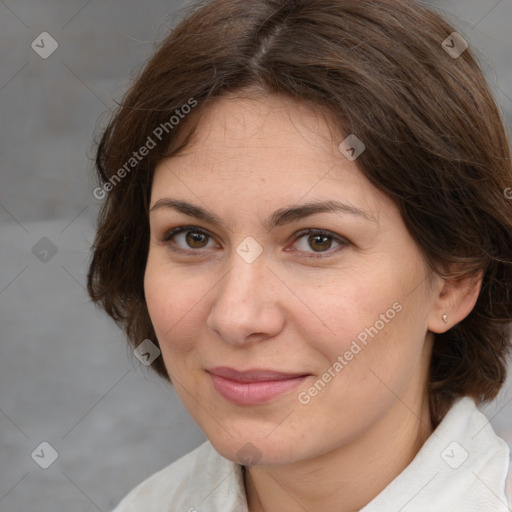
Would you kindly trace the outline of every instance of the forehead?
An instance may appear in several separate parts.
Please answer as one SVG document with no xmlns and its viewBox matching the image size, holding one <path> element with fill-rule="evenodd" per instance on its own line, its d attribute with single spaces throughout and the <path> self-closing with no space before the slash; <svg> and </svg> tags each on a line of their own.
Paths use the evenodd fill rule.
<svg viewBox="0 0 512 512">
<path fill-rule="evenodd" d="M 156 168 L 153 183 L 152 204 L 167 193 L 189 198 L 194 194 L 198 199 L 233 202 L 238 201 L 247 209 L 251 202 L 292 203 L 317 199 L 336 198 L 352 204 L 357 202 L 359 208 L 376 213 L 380 208 L 378 204 L 386 198 L 373 187 L 357 167 L 357 162 L 351 162 L 339 151 L 338 146 L 343 139 L 340 130 L 336 130 L 332 121 L 320 108 L 285 97 L 273 95 L 252 97 L 230 95 L 218 99 L 201 112 L 192 143 L 179 154 L 163 161 Z"/>
<path fill-rule="evenodd" d="M 325 120 L 325 115 L 319 108 L 282 96 L 273 95 L 243 96 L 233 93 L 217 99 L 200 112 L 193 142 L 180 153 L 177 159 L 194 160 L 198 166 L 208 167 L 213 171 L 228 171 L 249 165 L 258 168 L 257 162 L 264 157 L 267 164 L 269 160 L 274 160 L 276 164 L 284 161 L 296 169 L 304 169 L 310 166 L 300 164 L 304 157 L 319 159 L 323 162 L 333 164 L 342 157 L 337 148 L 337 142 L 340 136 L 332 133 L 332 126 Z M 281 165 L 283 171 L 289 166 Z"/>
</svg>

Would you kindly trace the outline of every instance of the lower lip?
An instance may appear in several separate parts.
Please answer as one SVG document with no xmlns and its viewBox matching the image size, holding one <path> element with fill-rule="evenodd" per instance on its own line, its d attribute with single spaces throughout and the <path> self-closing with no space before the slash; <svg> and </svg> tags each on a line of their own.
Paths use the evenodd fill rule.
<svg viewBox="0 0 512 512">
<path fill-rule="evenodd" d="M 210 373 L 214 387 L 219 394 L 229 401 L 239 405 L 247 405 L 263 403 L 268 401 L 295 388 L 307 378 L 307 376 L 272 381 L 252 382 L 246 383 L 233 381 Z"/>
</svg>

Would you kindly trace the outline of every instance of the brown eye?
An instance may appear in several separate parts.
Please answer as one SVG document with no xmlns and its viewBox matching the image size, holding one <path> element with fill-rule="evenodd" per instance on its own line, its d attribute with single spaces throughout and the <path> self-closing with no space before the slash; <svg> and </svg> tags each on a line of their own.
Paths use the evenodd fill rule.
<svg viewBox="0 0 512 512">
<path fill-rule="evenodd" d="M 312 258 L 327 257 L 351 244 L 346 239 L 326 231 L 310 229 L 306 229 L 298 234 L 294 244 L 299 251 L 305 253 L 306 257 Z"/>
<path fill-rule="evenodd" d="M 201 249 L 210 248 L 214 246 L 208 245 L 210 241 L 213 243 L 212 237 L 208 233 L 197 227 L 191 226 L 182 226 L 173 229 L 166 233 L 162 240 L 164 242 L 175 252 L 186 252 L 190 253 L 197 252 Z"/>
<path fill-rule="evenodd" d="M 310 235 L 308 238 L 308 245 L 312 248 L 317 252 L 319 252 L 330 249 L 333 240 L 329 237 L 324 235 Z"/>
<path fill-rule="evenodd" d="M 188 231 L 185 237 L 186 243 L 192 248 L 196 249 L 205 247 L 205 246 L 208 241 L 208 235 L 201 233 L 196 232 Z"/>
</svg>

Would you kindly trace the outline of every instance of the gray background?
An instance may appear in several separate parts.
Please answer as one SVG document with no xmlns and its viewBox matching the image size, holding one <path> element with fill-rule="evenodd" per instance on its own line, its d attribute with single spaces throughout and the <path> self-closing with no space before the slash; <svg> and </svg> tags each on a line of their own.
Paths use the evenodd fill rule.
<svg viewBox="0 0 512 512">
<path fill-rule="evenodd" d="M 172 388 L 155 376 L 130 353 L 118 328 L 90 304 L 84 288 L 86 271 L 99 201 L 91 195 L 95 184 L 92 171 L 93 138 L 105 124 L 105 115 L 126 89 L 131 78 L 175 20 L 173 16 L 186 2 L 154 0 L 146 2 L 131 0 L 0 0 L 0 227 L 0 512 L 14 512 L 67 510 L 71 512 L 108 511 L 137 483 L 201 443 L 205 438 L 183 408 Z M 512 0 L 463 0 L 432 3 L 450 18 L 478 55 L 510 127 L 512 116 L 512 68 Z M 512 445 L 512 386 L 510 378 L 499 398 L 484 410 L 498 434 Z M 50 32 L 60 46 L 48 59 L 42 59 L 31 47 L 31 42 L 42 32 Z M 47 469 L 40 468 L 31 457 L 32 451 L 45 440 L 58 452 L 58 460 Z M 58 252 L 45 263 L 36 258 L 31 249 L 43 236 L 51 240 Z"/>
</svg>

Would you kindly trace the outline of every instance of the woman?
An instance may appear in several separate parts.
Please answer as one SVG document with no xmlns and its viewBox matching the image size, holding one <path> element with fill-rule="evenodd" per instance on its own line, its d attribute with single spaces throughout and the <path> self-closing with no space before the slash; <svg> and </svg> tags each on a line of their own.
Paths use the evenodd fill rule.
<svg viewBox="0 0 512 512">
<path fill-rule="evenodd" d="M 185 406 L 209 441 L 142 483 L 123 500 L 115 512 L 141 511 L 238 512 L 308 511 L 367 512 L 404 511 L 507 511 L 506 482 L 510 451 L 476 407 L 494 398 L 504 383 L 512 312 L 512 204 L 504 192 L 512 181 L 510 148 L 498 109 L 464 39 L 439 16 L 409 0 L 253 0 L 213 0 L 199 5 L 175 28 L 141 72 L 106 129 L 98 148 L 97 166 L 101 183 L 94 196 L 105 197 L 88 278 L 89 295 L 123 328 L 139 355 L 173 384 Z"/>
</svg>

